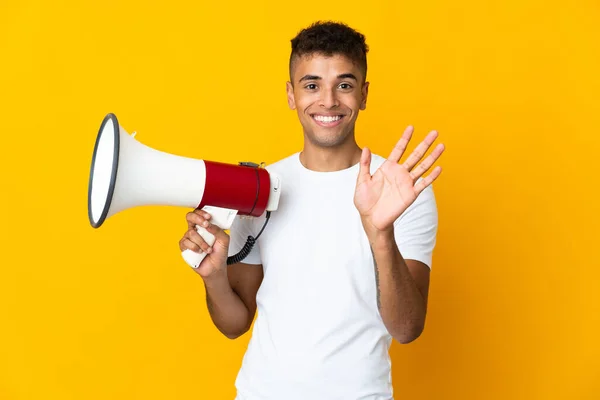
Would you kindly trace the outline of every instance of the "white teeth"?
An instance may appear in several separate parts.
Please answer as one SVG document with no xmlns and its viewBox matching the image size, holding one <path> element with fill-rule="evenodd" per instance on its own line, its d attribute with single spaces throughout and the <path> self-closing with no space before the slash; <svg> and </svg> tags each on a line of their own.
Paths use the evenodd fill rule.
<svg viewBox="0 0 600 400">
<path fill-rule="evenodd" d="M 343 117 L 339 115 L 337 116 L 324 116 L 316 115 L 315 114 L 314 119 L 321 122 L 329 123 L 334 122 L 342 118 Z"/>
</svg>

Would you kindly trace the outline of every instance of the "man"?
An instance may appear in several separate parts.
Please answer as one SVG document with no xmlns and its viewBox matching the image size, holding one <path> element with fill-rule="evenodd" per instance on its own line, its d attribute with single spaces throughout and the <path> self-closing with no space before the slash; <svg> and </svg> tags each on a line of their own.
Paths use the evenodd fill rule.
<svg viewBox="0 0 600 400">
<path fill-rule="evenodd" d="M 399 163 L 414 130 L 409 126 L 387 159 L 360 148 L 355 141 L 355 123 L 360 110 L 365 110 L 368 91 L 366 54 L 368 50 L 364 36 L 344 24 L 326 22 L 313 24 L 293 38 L 287 94 L 289 107 L 296 110 L 304 133 L 303 150 L 267 167 L 281 176 L 283 184 L 278 210 L 273 213 L 255 248 L 242 263 L 226 266 L 227 256 L 238 252 L 249 235 L 256 237 L 266 218 L 236 219 L 229 235 L 210 223 L 210 216 L 199 209 L 187 215 L 189 229 L 180 242 L 180 250 L 206 251 L 207 255 L 196 271 L 204 280 L 208 308 L 214 324 L 226 336 L 233 339 L 248 331 L 258 309 L 251 339 L 236 381 L 238 400 L 392 399 L 389 347 L 393 338 L 404 344 L 416 339 L 424 329 L 432 253 L 437 232 L 437 211 L 431 183 L 440 175 L 441 167 L 435 167 L 424 177 L 444 150 L 443 145 L 436 146 L 428 157 L 423 157 L 438 135 L 435 131 L 430 133 L 403 162 Z M 217 237 L 211 249 L 195 231 L 194 225 L 202 225 Z"/>
</svg>

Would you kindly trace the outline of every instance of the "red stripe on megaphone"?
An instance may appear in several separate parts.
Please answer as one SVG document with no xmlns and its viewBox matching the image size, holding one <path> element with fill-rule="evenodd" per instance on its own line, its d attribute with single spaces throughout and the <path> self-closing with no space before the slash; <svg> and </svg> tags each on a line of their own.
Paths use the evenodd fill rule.
<svg viewBox="0 0 600 400">
<path fill-rule="evenodd" d="M 206 181 L 203 196 L 198 208 L 201 208 L 207 205 L 238 210 L 238 214 L 243 215 L 251 215 L 257 217 L 263 214 L 266 208 L 268 202 L 270 191 L 270 180 L 268 171 L 266 169 L 208 161 L 205 160 L 206 172 Z"/>
</svg>

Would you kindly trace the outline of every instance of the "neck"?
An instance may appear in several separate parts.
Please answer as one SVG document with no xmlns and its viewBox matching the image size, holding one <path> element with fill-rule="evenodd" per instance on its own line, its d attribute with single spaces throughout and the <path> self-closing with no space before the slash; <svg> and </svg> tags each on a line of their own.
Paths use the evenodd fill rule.
<svg viewBox="0 0 600 400">
<path fill-rule="evenodd" d="M 300 154 L 300 161 L 305 168 L 318 172 L 331 172 L 338 171 L 349 168 L 358 163 L 360 160 L 362 150 L 357 144 L 353 136 L 339 146 L 327 147 L 320 147 L 315 145 L 306 139 L 303 150 Z"/>
</svg>

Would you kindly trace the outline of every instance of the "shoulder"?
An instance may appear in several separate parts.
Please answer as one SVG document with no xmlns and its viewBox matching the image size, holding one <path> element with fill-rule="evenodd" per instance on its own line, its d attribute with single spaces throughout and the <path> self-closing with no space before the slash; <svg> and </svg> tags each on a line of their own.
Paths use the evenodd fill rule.
<svg viewBox="0 0 600 400">
<path fill-rule="evenodd" d="M 266 169 L 270 172 L 280 173 L 294 168 L 296 163 L 298 159 L 298 153 L 294 153 L 283 158 L 266 165 L 265 169 Z"/>
</svg>

